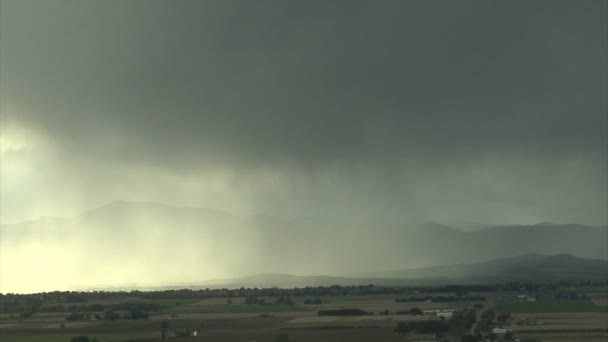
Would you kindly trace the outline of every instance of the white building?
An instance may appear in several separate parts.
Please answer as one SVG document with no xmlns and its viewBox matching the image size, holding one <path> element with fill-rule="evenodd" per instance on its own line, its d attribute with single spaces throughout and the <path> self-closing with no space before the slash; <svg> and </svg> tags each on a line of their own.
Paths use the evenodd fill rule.
<svg viewBox="0 0 608 342">
<path fill-rule="evenodd" d="M 492 331 L 493 333 L 498 334 L 507 334 L 505 333 L 510 332 L 510 330 L 505 328 L 494 328 Z"/>
</svg>

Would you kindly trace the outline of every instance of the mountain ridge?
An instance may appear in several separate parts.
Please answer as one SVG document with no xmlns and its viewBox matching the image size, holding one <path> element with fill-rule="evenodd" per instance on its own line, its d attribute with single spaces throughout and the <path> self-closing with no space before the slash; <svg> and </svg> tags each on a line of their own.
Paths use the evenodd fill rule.
<svg viewBox="0 0 608 342">
<path fill-rule="evenodd" d="M 184 283 L 135 285 L 121 284 L 125 288 L 207 288 L 231 288 L 248 287 L 269 288 L 273 287 L 290 288 L 312 286 L 330 286 L 334 285 L 345 286 L 372 285 L 381 286 L 430 286 L 453 285 L 493 284 L 498 282 L 525 281 L 551 282 L 560 281 L 603 281 L 608 280 L 608 261 L 602 260 L 577 258 L 567 254 L 550 255 L 534 254 L 530 254 L 504 259 L 498 259 L 480 263 L 448 265 L 419 269 L 411 269 L 405 271 L 430 271 L 440 273 L 435 270 L 457 269 L 468 266 L 476 266 L 491 267 L 499 263 L 516 264 L 521 265 L 533 259 L 548 262 L 555 260 L 567 260 L 576 264 L 563 264 L 559 270 L 552 270 L 553 274 L 547 274 L 547 272 L 530 272 L 524 277 L 510 273 L 506 273 L 497 278 L 494 274 L 471 274 L 460 277 L 451 277 L 444 274 L 436 274 L 419 278 L 401 278 L 381 277 L 379 272 L 370 272 L 373 276 L 357 275 L 353 274 L 340 276 L 332 275 L 297 275 L 286 273 L 264 272 L 234 278 L 214 279 Z M 571 272 L 582 264 L 587 265 L 584 273 Z M 543 264 L 536 264 L 535 268 L 542 268 Z"/>
</svg>

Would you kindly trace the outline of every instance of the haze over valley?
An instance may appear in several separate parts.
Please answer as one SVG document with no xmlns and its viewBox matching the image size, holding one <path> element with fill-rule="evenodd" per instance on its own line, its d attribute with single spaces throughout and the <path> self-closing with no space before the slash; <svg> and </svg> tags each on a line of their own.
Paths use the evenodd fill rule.
<svg viewBox="0 0 608 342">
<path fill-rule="evenodd" d="M 475 263 L 536 253 L 547 255 L 568 254 L 579 258 L 608 260 L 607 249 L 608 227 L 573 224 L 554 224 L 545 222 L 532 225 L 511 225 L 487 227 L 480 230 L 464 230 L 430 222 L 418 224 L 352 223 L 306 219 L 289 220 L 271 216 L 237 216 L 222 211 L 188 207 L 177 207 L 155 203 L 117 201 L 92 210 L 71 219 L 47 218 L 2 226 L 2 288 L 10 292 L 48 291 L 54 289 L 74 289 L 117 284 L 130 284 L 134 286 L 175 285 L 186 282 L 202 285 L 209 279 L 247 276 L 262 273 L 277 273 L 308 276 L 344 276 L 364 278 L 455 278 L 466 278 L 467 271 L 433 268 L 419 274 L 415 272 L 381 272 L 393 269 L 411 269 L 467 263 Z M 481 271 L 468 278 L 481 278 Z M 40 277 L 47 279 L 43 283 L 37 282 Z M 511 278 L 522 278 L 511 274 Z"/>
</svg>

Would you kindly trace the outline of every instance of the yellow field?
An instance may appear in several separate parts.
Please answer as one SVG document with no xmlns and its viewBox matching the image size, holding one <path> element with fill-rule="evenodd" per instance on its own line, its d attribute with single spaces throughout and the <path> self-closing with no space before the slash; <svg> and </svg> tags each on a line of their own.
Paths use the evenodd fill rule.
<svg viewBox="0 0 608 342">
<path fill-rule="evenodd" d="M 588 342 L 604 342 L 608 341 L 608 314 L 597 312 L 595 313 L 520 313 L 512 315 L 517 319 L 525 318 L 537 321 L 541 321 L 545 324 L 539 325 L 511 325 L 507 327 L 523 337 L 536 337 L 541 338 L 543 342 Z"/>
<path fill-rule="evenodd" d="M 310 316 L 293 318 L 285 323 L 290 324 L 312 324 L 341 323 L 368 322 L 389 321 L 420 321 L 437 319 L 436 317 L 428 316 L 399 315 L 398 315 L 376 315 L 372 316 Z"/>
<path fill-rule="evenodd" d="M 570 313 L 566 312 L 549 312 L 547 313 L 520 313 L 512 314 L 512 316 L 518 318 L 549 319 L 583 319 L 608 318 L 608 313 L 596 312 L 574 312 Z"/>
<path fill-rule="evenodd" d="M 544 342 L 604 342 L 608 341 L 608 333 L 604 332 L 578 333 L 567 333 L 556 333 L 534 334 L 526 334 L 525 337 L 536 337 L 540 338 Z"/>
</svg>

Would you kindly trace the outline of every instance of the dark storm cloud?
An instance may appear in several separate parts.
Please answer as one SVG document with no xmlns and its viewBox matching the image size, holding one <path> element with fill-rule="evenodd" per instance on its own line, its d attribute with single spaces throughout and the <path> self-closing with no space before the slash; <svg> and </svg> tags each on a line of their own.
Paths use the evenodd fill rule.
<svg viewBox="0 0 608 342">
<path fill-rule="evenodd" d="M 409 205 L 424 214 L 433 203 L 459 201 L 472 207 L 486 202 L 496 206 L 490 212 L 506 212 L 513 217 L 524 208 L 539 211 L 529 217 L 561 215 L 564 205 L 553 196 L 542 209 L 539 203 L 547 187 L 553 195 L 565 190 L 578 197 L 578 218 L 592 215 L 595 221 L 606 221 L 601 206 L 605 204 L 606 132 L 606 1 L 100 1 L 7 1 L 2 1 L 1 72 L 3 118 L 42 132 L 66 158 L 96 167 L 102 163 L 159 168 L 177 174 L 209 163 L 228 170 L 260 169 L 285 175 L 289 197 L 296 207 L 306 207 L 298 198 L 330 198 L 327 211 L 338 198 L 347 201 L 350 187 L 357 185 L 358 208 L 373 204 L 396 212 Z M 299 170 L 318 171 L 322 174 L 298 178 Z M 447 200 L 437 185 L 454 191 Z M 471 178 L 481 172 L 481 181 Z"/>
<path fill-rule="evenodd" d="M 392 2 L 239 2 L 211 1 L 51 2 L 9 1 L 3 4 L 3 101 L 22 109 L 18 115 L 30 124 L 41 125 L 52 136 L 82 150 L 103 152 L 105 137 L 125 142 L 119 147 L 131 157 L 166 159 L 167 154 L 191 160 L 203 159 L 324 162 L 332 160 L 363 161 L 401 158 L 413 154 L 445 158 L 448 153 L 464 159 L 480 153 L 591 153 L 596 157 L 605 152 L 606 126 L 606 3 L 602 1 L 564 2 L 430 2 L 426 1 Z"/>
</svg>

